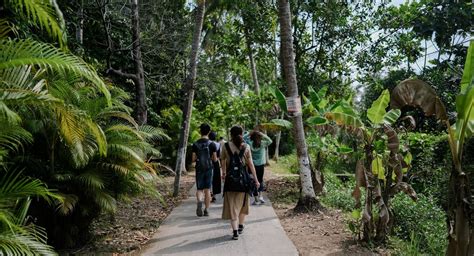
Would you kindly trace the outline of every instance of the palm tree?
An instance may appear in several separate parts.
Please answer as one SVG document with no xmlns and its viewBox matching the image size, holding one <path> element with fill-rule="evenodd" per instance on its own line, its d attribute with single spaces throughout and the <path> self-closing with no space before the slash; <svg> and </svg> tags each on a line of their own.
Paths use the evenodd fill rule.
<svg viewBox="0 0 474 256">
<path fill-rule="evenodd" d="M 102 211 L 115 211 L 115 201 L 131 193 L 146 192 L 156 194 L 154 168 L 149 158 L 161 154 L 152 147 L 159 140 L 168 138 L 162 130 L 147 126 L 139 126 L 131 116 L 131 110 L 123 103 L 129 96 L 122 91 L 105 84 L 92 68 L 82 60 L 51 45 L 33 40 L 12 38 L 14 27 L 7 20 L 1 20 L 0 28 L 0 167 L 11 170 L 12 165 L 24 170 L 20 178 L 10 179 L 7 183 L 13 187 L 21 185 L 27 175 L 37 177 L 50 188 L 54 188 L 62 201 L 57 207 L 39 200 L 21 206 L 22 212 L 35 215 L 48 232 L 51 241 L 63 246 L 78 242 L 81 232 L 88 232 L 90 221 Z M 65 48 L 65 35 L 62 29 L 64 21 L 55 1 L 31 0 L 6 0 L 4 5 L 18 17 L 35 22 L 55 38 L 59 38 L 59 45 Z M 5 245 L 1 252 L 9 252 L 25 245 L 31 245 L 29 254 L 42 254 L 28 238 L 34 238 L 37 244 L 45 243 L 45 233 L 38 237 L 35 232 L 30 236 L 21 230 L 34 230 L 24 228 L 1 234 Z M 18 196 L 41 196 L 48 202 L 44 195 L 46 190 L 32 190 Z M 21 228 L 27 224 L 16 211 L 11 215 Z M 69 225 L 54 225 L 59 220 L 63 220 Z M 80 232 L 73 233 L 68 227 Z M 12 209 L 21 207 L 8 205 Z"/>
<path fill-rule="evenodd" d="M 311 177 L 311 170 L 305 138 L 304 130 L 301 113 L 295 113 L 292 118 L 293 128 L 293 133 L 295 140 L 297 151 L 297 157 L 299 165 L 299 169 L 301 184 L 301 192 L 297 207 L 296 209 L 309 210 L 320 208 L 319 202 L 316 198 Z M 291 28 L 290 5 L 288 0 L 279 0 L 278 2 L 281 43 L 282 59 L 282 64 L 284 71 L 284 75 L 287 86 L 287 97 L 289 98 L 298 99 L 298 90 L 293 49 L 293 44 Z"/>
<path fill-rule="evenodd" d="M 176 173 L 174 185 L 174 191 L 173 195 L 177 196 L 179 192 L 180 178 L 181 174 L 185 169 L 185 163 L 186 149 L 188 141 L 192 111 L 195 87 L 195 82 L 197 70 L 197 59 L 200 46 L 201 34 L 204 17 L 206 0 L 198 0 L 198 4 L 195 11 L 195 25 L 189 63 L 189 72 L 184 85 L 184 88 L 186 92 L 186 99 L 183 108 L 183 121 L 181 129 L 175 170 Z"/>
</svg>

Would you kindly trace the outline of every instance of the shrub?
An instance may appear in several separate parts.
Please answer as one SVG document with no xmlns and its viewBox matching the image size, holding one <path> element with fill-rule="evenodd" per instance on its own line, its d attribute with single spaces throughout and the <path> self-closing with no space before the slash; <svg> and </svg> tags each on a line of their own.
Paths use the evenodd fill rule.
<svg viewBox="0 0 474 256">
<path fill-rule="evenodd" d="M 298 164 L 297 161 L 296 156 L 295 154 L 292 154 L 288 155 L 279 157 L 278 164 L 281 168 L 279 168 L 280 170 L 283 169 L 282 172 L 285 173 L 298 174 L 299 172 Z"/>
<path fill-rule="evenodd" d="M 413 157 L 410 170 L 407 174 L 410 180 L 410 183 L 417 192 L 422 193 L 437 200 L 438 204 L 443 207 L 446 206 L 447 198 L 446 193 L 449 179 L 447 169 L 450 164 L 449 163 L 450 155 L 446 135 L 435 135 L 420 133 L 410 133 L 406 136 L 402 136 L 401 144 L 408 145 L 410 151 Z"/>
<path fill-rule="evenodd" d="M 325 187 L 326 191 L 325 195 L 321 198 L 321 202 L 325 205 L 331 207 L 340 209 L 346 212 L 352 211 L 355 205 L 355 201 L 351 194 L 353 190 L 356 182 L 352 179 L 344 183 L 332 173 L 326 171 L 325 176 Z"/>
<path fill-rule="evenodd" d="M 410 241 L 411 236 L 411 232 L 417 235 L 418 245 L 421 252 L 427 253 L 430 255 L 437 255 L 442 254 L 446 251 L 447 243 L 446 237 L 447 237 L 446 217 L 445 213 L 436 203 L 432 198 L 420 194 L 417 202 L 413 202 L 409 197 L 404 194 L 397 194 L 392 201 L 392 207 L 394 215 L 394 223 L 393 234 L 404 240 Z"/>
</svg>

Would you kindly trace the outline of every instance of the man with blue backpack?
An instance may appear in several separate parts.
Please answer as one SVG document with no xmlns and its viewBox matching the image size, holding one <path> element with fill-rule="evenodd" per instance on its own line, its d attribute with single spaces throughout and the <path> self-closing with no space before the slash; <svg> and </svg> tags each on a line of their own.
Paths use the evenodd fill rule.
<svg viewBox="0 0 474 256">
<path fill-rule="evenodd" d="M 201 124 L 200 129 L 201 138 L 195 142 L 192 146 L 192 161 L 196 163 L 195 167 L 196 171 L 196 185 L 197 189 L 196 193 L 197 203 L 196 215 L 200 217 L 203 216 L 209 216 L 208 210 L 210 205 L 211 197 L 210 190 L 212 186 L 213 168 L 213 162 L 217 161 L 217 149 L 215 144 L 210 141 L 208 136 L 212 128 L 207 124 L 203 123 L 205 124 Z M 203 211 L 203 196 L 205 207 Z"/>
</svg>

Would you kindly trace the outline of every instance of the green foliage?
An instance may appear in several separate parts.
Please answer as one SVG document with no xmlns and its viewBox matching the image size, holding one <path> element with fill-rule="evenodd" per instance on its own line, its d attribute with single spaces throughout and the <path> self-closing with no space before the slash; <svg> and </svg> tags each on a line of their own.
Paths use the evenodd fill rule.
<svg viewBox="0 0 474 256">
<path fill-rule="evenodd" d="M 18 40 L 2 39 L 0 42 L 0 70 L 11 69 L 18 67 L 24 67 L 28 65 L 32 66 L 36 65 L 42 68 L 66 75 L 70 75 L 79 76 L 87 79 L 97 86 L 106 97 L 106 98 L 110 100 L 110 95 L 103 81 L 89 65 L 79 58 L 73 55 L 65 53 L 48 44 L 30 40 Z"/>
<path fill-rule="evenodd" d="M 412 231 L 410 234 L 410 239 L 407 241 L 394 236 L 389 237 L 389 244 L 391 248 L 391 253 L 396 256 L 415 256 L 426 255 L 420 251 L 419 238 L 419 236 Z M 445 254 L 441 252 L 440 251 L 438 255 L 443 255 Z"/>
<path fill-rule="evenodd" d="M 395 226 L 393 230 L 394 234 L 404 240 L 410 241 L 413 238 L 411 233 L 415 233 L 419 251 L 423 252 L 429 255 L 443 255 L 447 247 L 447 243 L 446 239 L 447 235 L 446 218 L 445 212 L 440 208 L 432 198 L 420 194 L 417 202 L 413 202 L 410 198 L 403 194 L 401 194 L 394 197 L 392 201 L 392 207 L 395 219 Z"/>
<path fill-rule="evenodd" d="M 288 155 L 287 155 L 279 157 L 278 162 L 279 170 L 281 170 L 281 173 L 299 174 L 299 169 L 295 154 L 290 154 Z"/>
<path fill-rule="evenodd" d="M 33 224 L 28 221 L 27 212 L 32 198 L 39 197 L 51 204 L 53 199 L 60 202 L 64 199 L 46 188 L 44 184 L 38 180 L 22 177 L 20 171 L 8 171 L 2 170 L 2 178 L 0 178 L 0 253 L 7 255 L 54 255 L 56 254 L 51 246 L 46 245 L 47 236 L 44 229 Z"/>
<path fill-rule="evenodd" d="M 370 107 L 367 111 L 367 116 L 370 121 L 374 124 L 378 124 L 382 123 L 383 120 L 386 113 L 386 109 L 388 106 L 390 99 L 390 95 L 388 91 L 389 90 L 384 90 L 377 100 L 375 100 L 372 104 L 371 109 Z"/>
<path fill-rule="evenodd" d="M 321 198 L 321 202 L 325 205 L 331 207 L 340 209 L 346 212 L 350 212 L 354 209 L 355 203 L 353 198 L 351 194 L 354 188 L 355 184 L 354 180 L 351 177 L 347 182 L 342 182 L 336 175 L 331 172 L 324 172 L 325 183 L 325 187 L 326 193 Z"/>
<path fill-rule="evenodd" d="M 7 254 L 26 248 L 25 255 L 30 249 L 35 254 L 49 254 L 52 248 L 45 246 L 46 234 L 44 229 L 31 226 L 24 222 L 27 213 L 35 217 L 36 223 L 48 231 L 48 241 L 56 247 L 77 246 L 87 240 L 91 220 L 104 211 L 113 212 L 116 208 L 116 200 L 138 193 L 158 194 L 155 185 L 156 177 L 154 164 L 148 161 L 157 159 L 161 154 L 152 146 L 168 138 L 163 130 L 148 126 L 138 126 L 131 116 L 130 109 L 124 102 L 130 98 L 124 91 L 105 84 L 92 67 L 78 57 L 57 49 L 52 45 L 28 39 L 0 38 L 0 122 L 2 129 L 0 133 L 0 165 L 5 169 L 20 168 L 24 173 L 5 177 L 15 177 L 8 180 L 2 179 L 0 207 L 5 216 L 2 220 L 10 222 L 0 227 L 10 229 L 9 233 L 1 232 Z M 34 15 L 45 16 L 40 10 L 32 10 L 21 1 L 17 1 L 19 10 L 28 12 L 37 11 Z M 52 28 L 49 32 L 54 31 L 54 22 L 43 17 Z M 56 205 L 50 204 L 50 197 L 60 200 Z M 32 201 L 27 198 L 37 196 L 43 198 Z M 10 220 L 15 220 L 18 228 L 13 228 Z M 52 194 L 46 190 L 46 186 L 58 193 Z M 40 2 L 45 5 L 56 2 Z M 32 21 L 45 22 L 39 18 Z"/>
<path fill-rule="evenodd" d="M 413 187 L 416 191 L 433 198 L 437 201 L 440 206 L 447 207 L 447 197 L 446 192 L 449 177 L 445 169 L 450 166 L 449 153 L 449 149 L 446 135 L 433 135 L 422 133 L 409 133 L 401 137 L 401 144 L 409 146 L 413 159 L 410 165 L 410 169 L 407 174 Z"/>
<path fill-rule="evenodd" d="M 60 44 L 63 48 L 65 46 L 67 39 L 64 29 L 65 27 L 64 21 L 62 13 L 59 9 L 55 0 L 50 1 L 40 0 L 6 0 L 5 4 L 13 10 L 14 10 L 16 15 L 20 16 L 23 20 L 31 22 L 31 24 L 38 26 L 43 29 L 46 30 L 47 34 L 56 39 Z"/>
</svg>

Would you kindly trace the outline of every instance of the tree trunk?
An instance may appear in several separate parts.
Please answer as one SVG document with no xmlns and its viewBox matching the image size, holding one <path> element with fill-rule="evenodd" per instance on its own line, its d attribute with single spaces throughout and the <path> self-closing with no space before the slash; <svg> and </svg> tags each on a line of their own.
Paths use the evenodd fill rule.
<svg viewBox="0 0 474 256">
<path fill-rule="evenodd" d="M 281 131 L 278 131 L 276 135 L 275 144 L 275 151 L 273 156 L 273 160 L 276 162 L 278 161 L 279 155 L 279 149 L 281 137 Z"/>
<path fill-rule="evenodd" d="M 186 101 L 183 108 L 183 121 L 180 134 L 179 144 L 175 172 L 174 191 L 173 195 L 176 196 L 179 194 L 180 181 L 180 177 L 185 165 L 186 152 L 186 148 L 188 141 L 190 126 L 192 111 L 192 106 L 194 95 L 196 74 L 197 72 L 197 60 L 200 43 L 201 33 L 204 18 L 205 8 L 205 0 L 199 0 L 196 9 L 195 24 L 191 51 L 189 61 L 189 72 L 184 85 L 186 92 Z"/>
<path fill-rule="evenodd" d="M 247 45 L 249 61 L 254 88 L 256 94 L 259 95 L 260 91 L 260 87 L 259 85 L 256 67 L 253 55 L 253 53 L 249 36 L 246 36 Z"/>
<path fill-rule="evenodd" d="M 251 37 L 250 39 L 250 34 L 248 26 L 247 18 L 243 17 L 244 23 L 244 32 L 246 43 L 248 54 L 250 68 L 253 82 L 254 86 L 254 90 L 257 97 L 260 95 L 260 88 L 258 80 L 257 72 L 255 62 L 253 55 Z M 258 125 L 259 121 L 259 107 L 260 101 L 259 99 L 257 103 L 256 116 L 256 125 Z"/>
<path fill-rule="evenodd" d="M 275 43 L 273 44 L 274 48 L 275 56 L 274 78 L 275 81 L 277 81 L 278 77 L 278 63 L 280 58 L 277 56 L 281 56 L 281 51 L 278 51 L 277 44 L 277 40 L 276 31 L 275 29 L 273 34 Z M 273 158 L 274 161 L 277 162 L 279 157 L 279 151 L 281 136 L 281 131 L 278 131 L 276 135 L 275 142 L 275 149 L 274 153 Z M 282 111 L 281 118 L 282 119 L 284 118 L 284 114 Z"/>
<path fill-rule="evenodd" d="M 139 15 L 138 4 L 138 0 L 132 0 L 132 29 L 133 51 L 133 57 L 135 64 L 135 73 L 136 79 L 135 83 L 136 93 L 136 103 L 135 114 L 137 123 L 141 125 L 147 123 L 147 113 L 146 96 L 144 76 L 144 70 L 142 61 L 140 39 Z"/>
<path fill-rule="evenodd" d="M 78 5 L 77 15 L 76 34 L 76 40 L 82 47 L 83 43 L 83 27 L 84 21 L 83 4 L 83 0 L 78 0 Z"/>
<path fill-rule="evenodd" d="M 110 33 L 110 22 L 107 22 L 106 17 L 107 9 L 106 11 L 107 6 L 107 3 L 104 3 L 103 6 L 99 0 L 95 0 L 97 7 L 100 11 L 101 12 L 102 24 L 103 25 L 106 38 L 107 48 L 106 62 L 107 68 L 107 72 L 112 69 L 111 64 L 111 60 L 113 44 Z"/>
<path fill-rule="evenodd" d="M 321 207 L 316 197 L 313 186 L 311 176 L 311 171 L 305 138 L 301 112 L 291 117 L 293 125 L 293 133 L 297 151 L 297 155 L 301 184 L 301 192 L 299 201 L 295 210 L 301 210 L 305 211 L 317 209 Z M 288 88 L 287 93 L 288 97 L 298 97 L 298 90 L 295 66 L 291 28 L 290 7 L 289 0 L 279 0 L 278 2 L 281 43 L 283 62 L 286 83 Z"/>
<path fill-rule="evenodd" d="M 324 188 L 324 177 L 322 171 L 324 167 L 324 163 L 325 159 L 322 155 L 319 151 L 316 157 L 315 168 L 311 168 L 311 173 L 313 185 L 315 193 L 315 194 L 319 195 L 323 194 Z"/>
</svg>

